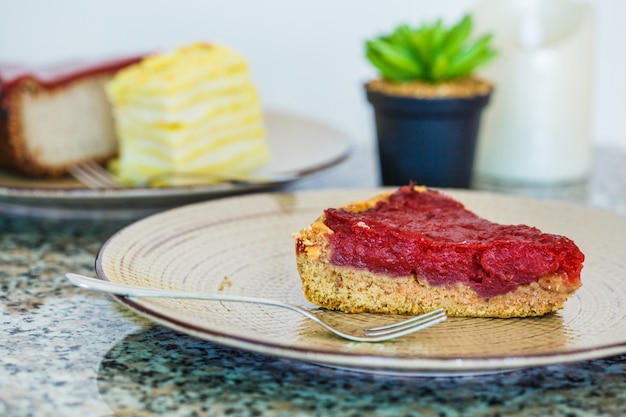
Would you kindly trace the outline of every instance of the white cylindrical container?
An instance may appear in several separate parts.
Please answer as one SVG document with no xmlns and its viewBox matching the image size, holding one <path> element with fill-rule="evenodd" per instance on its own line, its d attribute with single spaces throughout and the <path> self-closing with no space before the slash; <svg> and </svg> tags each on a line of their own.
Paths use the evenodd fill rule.
<svg viewBox="0 0 626 417">
<path fill-rule="evenodd" d="M 499 51 L 499 56 L 481 72 L 482 76 L 494 82 L 495 88 L 491 103 L 484 116 L 479 142 L 475 170 L 478 177 L 488 181 L 540 185 L 551 185 L 583 181 L 590 171 L 591 149 L 590 129 L 591 119 L 591 85 L 593 61 L 593 15 L 590 5 L 569 0 L 481 0 L 474 11 L 477 31 L 494 33 L 494 45 Z"/>
</svg>

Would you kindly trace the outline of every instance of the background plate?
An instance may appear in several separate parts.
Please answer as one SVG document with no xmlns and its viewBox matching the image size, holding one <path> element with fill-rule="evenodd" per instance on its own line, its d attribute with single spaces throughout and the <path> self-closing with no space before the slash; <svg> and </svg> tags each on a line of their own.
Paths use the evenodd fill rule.
<svg viewBox="0 0 626 417">
<path fill-rule="evenodd" d="M 24 207 L 58 209 L 142 209 L 165 208 L 210 198 L 267 190 L 278 187 L 276 184 L 258 185 L 217 185 L 201 185 L 178 187 L 150 188 L 131 188 L 119 190 L 91 190 L 86 188 L 72 178 L 64 178 L 57 180 L 38 180 L 17 175 L 4 171 L 0 171 L 0 206 L 6 209 L 16 206 L 18 210 Z M 268 142 L 272 158 L 269 164 L 257 171 L 258 175 L 293 174 L 296 179 L 323 170 L 339 163 L 349 155 L 351 145 L 347 137 L 334 128 L 306 118 L 276 111 L 268 111 L 265 115 Z"/>
<path fill-rule="evenodd" d="M 559 313 L 538 318 L 509 319 L 455 318 L 411 336 L 380 344 L 349 342 L 334 336 L 295 313 L 267 306 L 182 300 L 130 299 L 118 297 L 120 302 L 157 323 L 206 340 L 242 349 L 355 370 L 400 374 L 443 375 L 486 373 L 602 357 L 626 352 L 626 268 L 624 252 L 626 245 L 626 217 L 575 205 L 468 191 L 446 191 L 476 213 L 497 222 L 537 226 L 546 232 L 562 234 L 572 238 L 586 255 L 582 278 L 583 286 Z M 96 260 L 97 275 L 103 279 L 135 285 L 193 291 L 215 292 L 272 298 L 305 305 L 295 264 L 293 233 L 312 222 L 325 208 L 371 197 L 384 189 L 255 194 L 190 205 L 151 216 L 122 229 L 103 246 Z M 320 312 L 348 326 L 359 326 L 364 322 L 379 322 L 390 317 L 367 314 L 350 315 L 336 312 Z"/>
</svg>

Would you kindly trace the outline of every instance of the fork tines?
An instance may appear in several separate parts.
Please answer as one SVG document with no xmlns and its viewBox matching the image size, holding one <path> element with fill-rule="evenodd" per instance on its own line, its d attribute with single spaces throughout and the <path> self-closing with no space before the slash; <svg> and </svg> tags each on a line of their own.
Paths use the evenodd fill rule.
<svg viewBox="0 0 626 417">
<path fill-rule="evenodd" d="M 70 168 L 69 172 L 74 178 L 90 189 L 121 189 L 122 187 L 115 179 L 113 175 L 101 165 L 93 161 L 86 161 L 78 164 Z"/>
<path fill-rule="evenodd" d="M 365 335 L 370 337 L 377 336 L 393 335 L 397 337 L 415 332 L 441 322 L 445 321 L 447 317 L 443 308 L 439 308 L 428 313 L 392 324 L 384 326 L 374 327 L 364 329 Z"/>
</svg>

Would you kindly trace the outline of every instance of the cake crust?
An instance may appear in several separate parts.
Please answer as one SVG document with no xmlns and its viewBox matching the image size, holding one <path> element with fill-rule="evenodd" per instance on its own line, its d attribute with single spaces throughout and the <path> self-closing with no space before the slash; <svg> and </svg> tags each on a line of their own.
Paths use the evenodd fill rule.
<svg viewBox="0 0 626 417">
<path fill-rule="evenodd" d="M 580 281 L 573 280 L 564 273 L 551 273 L 539 276 L 531 282 L 518 285 L 514 290 L 491 296 L 480 294 L 468 285 L 461 282 L 434 285 L 425 277 L 415 272 L 399 276 L 387 273 L 374 272 L 366 268 L 338 264 L 332 260 L 331 240 L 335 232 L 325 224 L 324 213 L 310 225 L 295 234 L 296 242 L 296 265 L 302 281 L 303 293 L 310 302 L 325 308 L 352 313 L 366 312 L 415 315 L 443 307 L 449 316 L 481 317 L 516 317 L 539 316 L 557 311 L 563 307 L 565 302 L 580 285 Z M 350 203 L 340 208 L 355 213 L 364 212 L 388 201 L 392 193 L 385 193 L 368 200 Z M 417 187 L 418 192 L 428 191 L 423 187 Z"/>
</svg>

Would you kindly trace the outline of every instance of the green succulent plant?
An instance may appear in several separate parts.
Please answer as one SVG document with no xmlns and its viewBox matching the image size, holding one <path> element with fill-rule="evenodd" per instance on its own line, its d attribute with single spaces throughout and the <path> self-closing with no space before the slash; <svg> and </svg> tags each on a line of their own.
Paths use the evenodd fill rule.
<svg viewBox="0 0 626 417">
<path fill-rule="evenodd" d="M 470 38 L 473 27 L 472 17 L 466 14 L 459 22 L 450 27 L 445 27 L 441 19 L 433 23 L 426 23 L 414 28 L 404 24 L 399 26 L 390 34 L 366 41 L 366 55 L 369 60 L 381 73 L 382 77 L 390 81 L 401 82 L 420 80 L 430 83 L 436 83 L 465 77 L 470 75 L 480 66 L 492 59 L 497 53 L 491 45 L 492 35 L 487 33 L 473 42 Z"/>
</svg>

